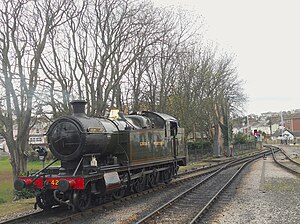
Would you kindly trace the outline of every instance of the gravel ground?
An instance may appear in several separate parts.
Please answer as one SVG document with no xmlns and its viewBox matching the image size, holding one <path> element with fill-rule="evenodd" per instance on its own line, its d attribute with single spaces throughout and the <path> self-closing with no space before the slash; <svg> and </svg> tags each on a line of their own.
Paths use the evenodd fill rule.
<svg viewBox="0 0 300 224">
<path fill-rule="evenodd" d="M 218 209 L 218 214 L 208 220 L 204 223 L 276 223 L 300 223 L 300 214 L 298 211 L 300 204 L 300 179 L 277 166 L 270 155 L 266 160 L 261 159 L 254 163 L 249 167 L 249 171 L 242 179 L 233 197 L 226 205 Z M 284 148 L 289 155 L 293 153 L 299 154 L 300 150 L 296 148 Z"/>
<path fill-rule="evenodd" d="M 173 197 L 179 193 L 177 192 L 182 192 L 187 189 L 195 185 L 197 179 L 204 179 L 200 177 L 189 181 L 190 182 L 183 185 L 173 185 L 171 184 L 167 187 L 161 190 L 156 191 L 149 194 L 134 198 L 127 201 L 122 202 L 122 205 L 118 205 L 115 209 L 110 209 L 101 213 L 90 218 L 89 217 L 84 220 L 84 224 L 108 224 L 115 223 L 122 224 L 135 223 L 135 220 L 141 216 L 147 215 L 152 211 L 169 201 L 169 199 Z M 78 224 L 82 223 L 82 219 L 77 222 L 73 223 Z"/>
</svg>

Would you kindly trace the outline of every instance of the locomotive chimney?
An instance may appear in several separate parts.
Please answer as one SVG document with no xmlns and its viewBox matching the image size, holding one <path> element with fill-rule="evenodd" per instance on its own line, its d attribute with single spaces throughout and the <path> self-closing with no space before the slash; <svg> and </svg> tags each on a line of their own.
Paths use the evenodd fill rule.
<svg viewBox="0 0 300 224">
<path fill-rule="evenodd" d="M 87 102 L 84 100 L 73 100 L 71 103 L 71 104 L 73 107 L 73 114 L 85 114 L 85 106 Z"/>
</svg>

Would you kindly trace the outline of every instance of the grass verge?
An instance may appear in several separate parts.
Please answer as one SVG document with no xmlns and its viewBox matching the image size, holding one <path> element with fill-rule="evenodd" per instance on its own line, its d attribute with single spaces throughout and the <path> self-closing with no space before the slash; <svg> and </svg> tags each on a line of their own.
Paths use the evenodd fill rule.
<svg viewBox="0 0 300 224">
<path fill-rule="evenodd" d="M 0 204 L 0 217 L 12 215 L 15 213 L 20 213 L 25 212 L 29 210 L 33 209 L 35 202 L 35 198 L 30 198 L 32 199 L 22 199 L 17 201 L 13 201 L 7 202 L 3 204 Z"/>
<path fill-rule="evenodd" d="M 12 168 L 10 162 L 9 157 L 5 156 L 7 157 L 1 157 L 0 160 L 0 205 L 3 203 L 12 201 L 14 197 L 13 180 L 13 175 Z M 40 161 L 31 161 L 33 162 L 28 162 L 28 169 L 30 173 L 33 172 L 42 168 L 42 162 Z"/>
</svg>

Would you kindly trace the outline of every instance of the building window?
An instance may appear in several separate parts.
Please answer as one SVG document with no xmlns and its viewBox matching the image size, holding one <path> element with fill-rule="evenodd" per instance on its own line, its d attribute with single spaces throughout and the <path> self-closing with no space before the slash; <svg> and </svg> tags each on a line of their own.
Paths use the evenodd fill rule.
<svg viewBox="0 0 300 224">
<path fill-rule="evenodd" d="M 29 139 L 29 143 L 42 143 L 42 137 L 30 137 Z"/>
</svg>

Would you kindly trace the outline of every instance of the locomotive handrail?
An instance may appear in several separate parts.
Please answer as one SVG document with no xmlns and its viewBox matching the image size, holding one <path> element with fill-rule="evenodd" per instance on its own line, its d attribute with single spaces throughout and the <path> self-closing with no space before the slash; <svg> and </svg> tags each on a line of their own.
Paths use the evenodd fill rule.
<svg viewBox="0 0 300 224">
<path fill-rule="evenodd" d="M 29 176 L 36 176 L 37 175 L 46 169 L 57 161 L 59 160 L 57 159 L 56 159 L 53 161 L 45 167 L 32 175 Z M 33 178 L 33 183 L 35 181 Z"/>
<path fill-rule="evenodd" d="M 40 173 L 43 171 L 47 168 L 53 164 L 57 161 L 59 160 L 57 159 L 56 159 L 51 163 L 49 164 L 45 167 L 39 171 L 32 175 L 29 176 L 36 176 L 31 180 L 30 184 L 33 184 L 37 179 L 43 175 L 43 173 Z"/>
<path fill-rule="evenodd" d="M 118 131 L 120 131 L 120 130 L 117 124 L 114 122 L 115 121 L 109 118 L 105 118 L 106 119 L 109 120 L 117 128 Z M 104 118 L 104 117 L 103 117 Z"/>
<path fill-rule="evenodd" d="M 83 157 L 95 156 L 99 156 L 102 154 L 100 153 L 90 153 L 88 154 L 84 154 Z"/>
<path fill-rule="evenodd" d="M 81 157 L 81 159 L 76 168 L 73 174 L 73 176 L 75 176 L 79 168 L 81 163 L 82 163 L 84 157 Z"/>
<path fill-rule="evenodd" d="M 126 118 L 125 117 L 123 113 L 119 112 L 118 114 L 121 119 L 129 126 L 133 129 L 136 129 L 135 125 L 133 124 Z"/>
</svg>

